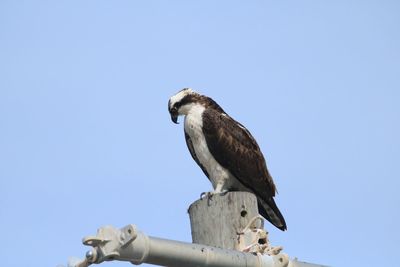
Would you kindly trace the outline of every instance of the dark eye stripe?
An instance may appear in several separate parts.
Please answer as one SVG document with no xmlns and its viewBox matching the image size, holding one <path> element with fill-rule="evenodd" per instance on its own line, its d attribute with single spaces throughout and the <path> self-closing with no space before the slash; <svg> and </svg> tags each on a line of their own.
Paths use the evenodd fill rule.
<svg viewBox="0 0 400 267">
<path fill-rule="evenodd" d="M 182 100 L 174 104 L 174 108 L 175 107 L 178 109 L 182 106 L 184 105 L 195 101 L 195 96 L 191 94 L 187 95 L 181 99 Z"/>
</svg>

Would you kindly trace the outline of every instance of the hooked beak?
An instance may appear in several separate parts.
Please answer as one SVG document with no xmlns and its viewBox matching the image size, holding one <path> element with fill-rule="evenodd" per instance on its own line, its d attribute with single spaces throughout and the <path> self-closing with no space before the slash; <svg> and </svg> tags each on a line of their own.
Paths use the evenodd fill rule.
<svg viewBox="0 0 400 267">
<path fill-rule="evenodd" d="M 175 122 L 173 123 L 178 124 L 178 113 L 173 111 L 170 112 L 172 122 Z"/>
<path fill-rule="evenodd" d="M 175 122 L 173 123 L 178 124 L 178 115 L 179 117 L 178 111 L 176 107 L 171 107 L 171 100 L 169 100 L 168 103 L 168 110 L 170 114 L 172 122 Z"/>
</svg>

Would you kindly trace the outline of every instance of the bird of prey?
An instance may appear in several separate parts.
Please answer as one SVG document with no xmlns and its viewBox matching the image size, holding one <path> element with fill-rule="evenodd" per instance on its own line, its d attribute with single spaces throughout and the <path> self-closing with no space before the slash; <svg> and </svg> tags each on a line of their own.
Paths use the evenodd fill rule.
<svg viewBox="0 0 400 267">
<path fill-rule="evenodd" d="M 192 157 L 212 183 L 214 190 L 211 194 L 223 193 L 229 191 L 245 191 L 254 193 L 257 198 L 260 214 L 278 228 L 283 231 L 287 229 L 285 221 L 274 200 L 276 188 L 272 178 L 268 171 L 264 157 L 255 139 L 245 127 L 231 117 L 211 98 L 200 94 L 189 88 L 185 88 L 170 98 L 168 104 L 168 109 L 173 122 L 178 124 L 178 116 L 184 115 L 184 130 L 186 142 Z"/>
</svg>

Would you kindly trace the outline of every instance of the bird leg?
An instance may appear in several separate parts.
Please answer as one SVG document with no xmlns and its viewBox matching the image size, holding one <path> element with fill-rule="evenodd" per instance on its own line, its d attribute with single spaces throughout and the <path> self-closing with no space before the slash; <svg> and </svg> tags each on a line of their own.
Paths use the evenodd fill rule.
<svg viewBox="0 0 400 267">
<path fill-rule="evenodd" d="M 214 191 L 212 192 L 215 194 L 219 194 L 226 193 L 227 191 L 227 190 L 222 188 L 224 188 L 224 182 L 218 182 Z"/>
</svg>

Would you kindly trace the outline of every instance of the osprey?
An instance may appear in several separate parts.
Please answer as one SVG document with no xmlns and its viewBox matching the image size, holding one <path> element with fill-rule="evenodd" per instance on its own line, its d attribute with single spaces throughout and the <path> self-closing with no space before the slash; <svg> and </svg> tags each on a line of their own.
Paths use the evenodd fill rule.
<svg viewBox="0 0 400 267">
<path fill-rule="evenodd" d="M 212 99 L 196 92 L 189 88 L 185 88 L 170 98 L 168 104 L 168 109 L 173 123 L 178 123 L 178 115 L 184 115 L 184 130 L 186 142 L 191 155 L 211 182 L 215 191 L 210 194 L 223 193 L 229 191 L 245 191 L 254 193 L 257 197 L 260 214 L 278 228 L 283 231 L 287 229 L 286 223 L 273 198 L 276 192 L 276 188 L 266 166 L 266 162 L 255 139 L 244 126 L 232 118 Z"/>
</svg>

